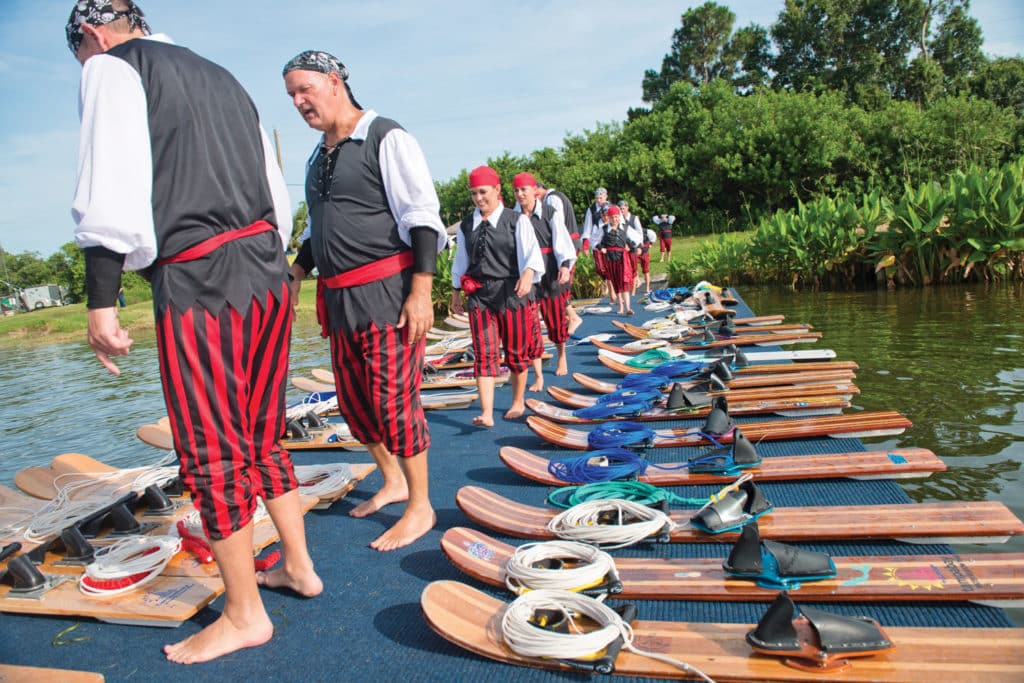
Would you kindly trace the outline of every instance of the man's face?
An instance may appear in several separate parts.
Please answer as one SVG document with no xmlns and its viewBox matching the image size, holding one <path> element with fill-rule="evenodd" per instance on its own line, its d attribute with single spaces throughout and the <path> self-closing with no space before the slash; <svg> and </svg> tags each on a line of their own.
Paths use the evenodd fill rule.
<svg viewBox="0 0 1024 683">
<path fill-rule="evenodd" d="M 628 205 L 623 205 L 619 207 L 622 212 L 624 216 L 629 214 L 629 209 Z"/>
<path fill-rule="evenodd" d="M 485 185 L 485 186 L 470 187 L 470 192 L 472 200 L 477 208 L 484 214 L 489 214 L 497 208 L 500 202 L 500 186 Z"/>
<path fill-rule="evenodd" d="M 323 131 L 329 127 L 335 104 L 333 97 L 340 86 L 340 79 L 332 78 L 333 74 L 329 75 L 313 71 L 293 70 L 284 75 L 286 90 L 294 105 L 306 123 L 313 129 Z"/>
<path fill-rule="evenodd" d="M 530 208 L 535 201 L 537 190 L 536 186 L 528 185 L 514 188 L 514 195 L 517 202 L 524 210 Z"/>
<path fill-rule="evenodd" d="M 595 196 L 596 200 L 596 202 L 600 205 L 607 203 L 607 194 L 600 194 Z"/>
</svg>

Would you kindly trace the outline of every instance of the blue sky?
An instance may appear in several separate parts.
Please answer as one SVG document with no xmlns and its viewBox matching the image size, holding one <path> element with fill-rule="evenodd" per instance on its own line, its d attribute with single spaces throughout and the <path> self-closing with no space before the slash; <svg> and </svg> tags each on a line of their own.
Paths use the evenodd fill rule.
<svg viewBox="0 0 1024 683">
<path fill-rule="evenodd" d="M 683 11 L 702 2 L 579 0 L 526 0 L 504 3 L 422 0 L 284 1 L 139 0 L 153 28 L 230 69 L 252 94 L 268 132 L 277 129 L 294 207 L 300 201 L 304 162 L 319 135 L 304 124 L 285 95 L 279 70 L 290 57 L 304 49 L 324 49 L 338 56 L 350 69 L 352 90 L 360 103 L 400 122 L 420 140 L 435 180 L 444 180 L 502 153 L 523 154 L 547 146 L 558 147 L 566 135 L 592 129 L 598 122 L 623 121 L 628 107 L 641 105 L 641 81 L 645 68 L 659 68 Z M 80 69 L 65 45 L 64 27 L 72 0 L 3 0 L 0 38 L 0 146 L 6 161 L 0 168 L 0 244 L 7 252 L 37 251 L 47 256 L 73 237 L 69 208 L 73 191 L 78 139 L 77 96 Z M 987 54 L 1007 57 L 1024 53 L 1024 4 L 1016 0 L 973 0 L 971 10 L 982 26 Z M 736 26 L 773 24 L 783 1 L 719 0 L 737 15 Z"/>
</svg>

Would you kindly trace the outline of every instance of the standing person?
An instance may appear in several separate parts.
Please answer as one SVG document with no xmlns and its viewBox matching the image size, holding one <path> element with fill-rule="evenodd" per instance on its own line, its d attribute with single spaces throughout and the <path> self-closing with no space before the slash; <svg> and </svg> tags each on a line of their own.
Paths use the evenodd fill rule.
<svg viewBox="0 0 1024 683">
<path fill-rule="evenodd" d="M 430 436 L 420 398 L 426 332 L 433 323 L 431 292 L 437 254 L 447 247 L 447 235 L 439 214 L 439 202 L 427 164 L 417 141 L 397 123 L 360 107 L 349 89 L 347 68 L 334 56 L 325 52 L 307 50 L 290 60 L 283 69 L 285 88 L 308 126 L 323 133 L 307 167 L 305 191 L 311 231 L 292 266 L 293 288 L 296 298 L 302 278 L 315 266 L 318 270 L 318 312 L 324 335 L 330 337 L 331 353 L 340 410 L 355 437 L 366 446 L 383 475 L 383 486 L 373 497 L 349 511 L 353 517 L 367 517 L 391 503 L 408 501 L 402 518 L 369 545 L 382 552 L 408 545 L 432 529 L 436 519 L 429 497 L 427 458 Z"/>
<path fill-rule="evenodd" d="M 562 377 L 568 373 L 565 344 L 569 337 L 568 320 L 566 315 L 571 271 L 576 259 L 576 253 L 561 214 L 551 206 L 542 203 L 537 197 L 537 184 L 532 174 L 524 172 L 516 175 L 513 180 L 514 194 L 517 204 L 514 211 L 528 217 L 533 227 L 540 250 L 544 258 L 544 274 L 535 288 L 535 298 L 547 329 L 547 336 L 555 346 L 558 356 L 555 374 Z M 541 356 L 532 361 L 536 377 L 534 384 L 529 387 L 530 391 L 541 391 L 544 383 Z M 539 324 L 536 331 L 540 335 Z"/>
<path fill-rule="evenodd" d="M 291 228 L 287 191 L 252 101 L 235 79 L 221 67 L 173 43 L 163 34 L 152 35 L 139 7 L 126 0 L 78 0 L 65 27 L 70 50 L 83 65 L 80 95 L 81 129 L 77 186 L 72 208 L 76 241 L 85 251 L 88 304 L 88 340 L 102 364 L 115 374 L 121 372 L 110 357 L 127 354 L 133 341 L 120 325 L 115 304 L 123 270 L 142 270 L 151 278 L 162 386 L 182 478 L 198 508 L 226 589 L 225 609 L 217 620 L 193 636 L 163 648 L 169 660 L 186 664 L 205 661 L 270 640 L 274 629 L 260 599 L 258 584 L 288 588 L 310 598 L 323 590 L 307 549 L 296 481 L 290 459 L 277 440 L 283 431 L 291 317 L 287 264 L 283 252 Z M 262 497 L 284 545 L 282 568 L 257 577 L 253 560 L 253 522 L 258 496 Z"/>
<path fill-rule="evenodd" d="M 638 258 L 638 264 L 643 274 L 645 282 L 645 294 L 650 294 L 651 287 L 650 266 L 650 250 L 654 242 L 658 239 L 656 234 L 652 229 L 648 228 L 643 230 L 643 240 L 640 247 L 640 252 Z M 637 275 L 636 283 L 634 287 L 633 293 L 635 296 L 639 281 L 639 275 Z"/>
<path fill-rule="evenodd" d="M 511 406 L 505 414 L 505 419 L 518 419 L 525 410 L 526 373 L 531 362 L 542 353 L 532 286 L 540 280 L 544 272 L 544 261 L 532 224 L 526 215 L 503 208 L 499 174 L 488 166 L 479 166 L 469 173 L 469 189 L 476 209 L 462 220 L 459 230 L 458 247 L 452 269 L 451 310 L 460 315 L 464 308 L 468 311 L 475 361 L 474 366 L 482 413 L 473 419 L 474 426 L 493 427 L 494 378 L 500 372 L 499 345 L 504 347 L 506 364 L 510 370 L 513 393 Z"/>
<path fill-rule="evenodd" d="M 621 222 L 621 212 L 617 206 L 611 206 L 606 213 L 606 222 L 601 229 L 602 238 L 594 248 L 602 254 L 605 264 L 605 276 L 612 292 L 611 301 L 618 306 L 618 315 L 632 315 L 633 311 L 630 307 L 630 294 L 633 277 L 629 256 L 630 251 L 634 249 Z"/>
<path fill-rule="evenodd" d="M 594 192 L 595 202 L 587 208 L 582 233 L 582 251 L 587 252 L 592 244 L 595 245 L 600 241 L 601 237 L 598 230 L 605 221 L 605 214 L 611 205 L 608 200 L 608 191 L 603 187 L 598 187 Z"/>
<path fill-rule="evenodd" d="M 670 216 L 666 214 L 662 214 L 653 218 L 653 222 L 659 226 L 659 236 L 660 262 L 665 262 L 666 256 L 671 260 L 673 225 L 676 216 Z"/>
<path fill-rule="evenodd" d="M 539 200 L 553 208 L 562 215 L 564 223 L 572 241 L 577 256 L 582 248 L 582 237 L 579 231 L 579 227 L 572 204 L 565 194 L 553 188 L 548 188 L 542 183 L 537 184 L 537 196 Z M 571 290 L 573 279 L 571 272 L 570 277 L 569 296 L 566 303 L 566 313 L 568 321 L 568 331 L 570 338 L 582 323 L 582 319 L 571 304 Z"/>
<path fill-rule="evenodd" d="M 626 231 L 627 239 L 634 248 L 628 252 L 628 256 L 631 270 L 634 275 L 631 292 L 634 296 L 639 282 L 639 259 L 644 236 L 642 226 L 637 216 L 630 213 L 628 202 L 621 199 L 617 204 L 621 212 L 622 218 L 622 225 Z"/>
</svg>

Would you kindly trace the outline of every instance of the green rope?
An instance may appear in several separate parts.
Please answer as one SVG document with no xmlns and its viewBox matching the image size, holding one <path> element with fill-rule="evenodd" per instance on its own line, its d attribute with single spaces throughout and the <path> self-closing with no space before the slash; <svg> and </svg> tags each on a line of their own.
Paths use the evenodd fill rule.
<svg viewBox="0 0 1024 683">
<path fill-rule="evenodd" d="M 708 498 L 686 498 L 644 482 L 629 480 L 591 483 L 579 486 L 570 486 L 559 488 L 549 494 L 548 502 L 556 507 L 569 508 L 583 502 L 597 500 L 623 499 L 649 506 L 654 506 L 666 500 L 670 505 L 689 506 L 702 506 L 708 502 Z"/>
</svg>

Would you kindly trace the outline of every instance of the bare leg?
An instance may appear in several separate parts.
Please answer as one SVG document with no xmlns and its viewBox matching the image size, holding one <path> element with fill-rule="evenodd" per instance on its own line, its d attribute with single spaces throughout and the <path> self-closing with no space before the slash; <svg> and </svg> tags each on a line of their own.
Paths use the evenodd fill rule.
<svg viewBox="0 0 1024 683">
<path fill-rule="evenodd" d="M 270 640 L 274 629 L 262 603 L 257 585 L 253 559 L 253 526 L 251 522 L 242 529 L 223 540 L 212 540 L 210 544 L 225 586 L 225 607 L 220 617 L 201 631 L 179 642 L 165 646 L 164 651 L 169 661 L 186 664 L 208 661 L 243 648 L 258 646 Z"/>
<path fill-rule="evenodd" d="M 486 377 L 478 375 L 476 380 L 481 408 L 481 414 L 472 420 L 473 425 L 477 426 L 490 427 L 494 425 L 493 413 L 494 393 L 495 382 L 493 377 Z"/>
<path fill-rule="evenodd" d="M 284 560 L 279 568 L 266 572 L 258 572 L 256 576 L 258 585 L 269 587 L 286 587 L 306 597 L 312 597 L 322 592 L 323 587 L 322 582 L 315 572 L 312 560 L 309 555 L 304 530 L 304 521 L 299 503 L 299 495 L 297 489 L 264 503 L 280 536 Z"/>
<path fill-rule="evenodd" d="M 544 386 L 543 367 L 543 359 L 539 357 L 533 360 L 532 365 L 535 375 L 535 379 L 533 383 L 529 385 L 528 390 L 531 392 L 538 392 L 542 391 Z"/>
<path fill-rule="evenodd" d="M 397 460 L 408 486 L 408 503 L 402 518 L 371 543 L 370 547 L 383 552 L 403 547 L 410 544 L 431 530 L 436 522 L 436 516 L 429 499 L 428 462 L 427 451 L 425 450 L 412 457 L 391 459 Z"/>
<path fill-rule="evenodd" d="M 571 336 L 575 331 L 582 323 L 582 319 L 570 303 L 567 307 L 568 331 Z"/>
<path fill-rule="evenodd" d="M 644 274 L 645 280 L 645 293 L 650 295 L 651 287 L 651 281 L 650 274 L 649 270 Z"/>
<path fill-rule="evenodd" d="M 525 394 L 527 378 L 527 374 L 525 371 L 519 373 L 511 372 L 511 381 L 513 393 L 512 399 L 512 403 L 508 411 L 504 415 L 505 419 L 516 419 L 522 416 L 525 411 Z"/>
<path fill-rule="evenodd" d="M 409 495 L 408 485 L 404 474 L 396 459 L 381 442 L 366 444 L 367 449 L 373 458 L 383 477 L 383 485 L 374 496 L 358 505 L 349 512 L 350 516 L 361 518 L 374 513 L 389 504 L 407 500 Z"/>
<path fill-rule="evenodd" d="M 630 294 L 628 291 L 625 291 L 620 294 L 621 300 L 620 306 L 625 308 L 625 313 L 631 315 L 633 314 L 633 310 L 631 309 Z"/>
<path fill-rule="evenodd" d="M 563 376 L 568 373 L 566 351 L 566 346 L 564 342 L 560 344 L 556 344 L 556 351 L 558 355 L 558 359 L 555 374 L 557 376 Z"/>
</svg>

